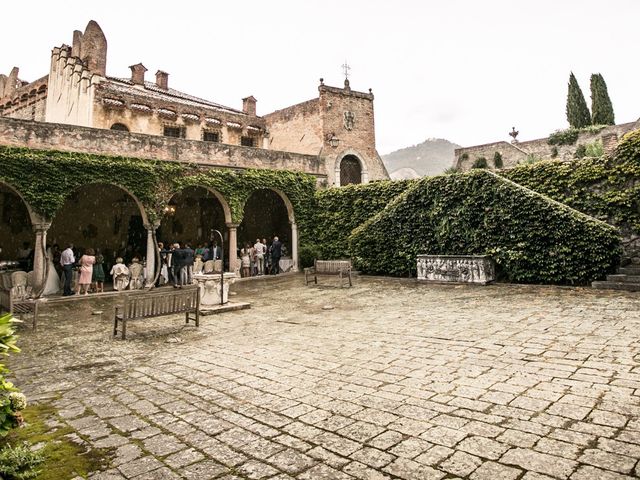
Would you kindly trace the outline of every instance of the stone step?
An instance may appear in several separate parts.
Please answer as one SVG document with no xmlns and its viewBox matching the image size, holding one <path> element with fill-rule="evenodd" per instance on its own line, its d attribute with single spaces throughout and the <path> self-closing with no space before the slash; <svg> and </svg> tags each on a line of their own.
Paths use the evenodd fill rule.
<svg viewBox="0 0 640 480">
<path fill-rule="evenodd" d="M 621 290 L 628 291 L 640 291 L 640 284 L 631 283 L 625 282 L 620 282 L 598 281 L 594 281 L 592 284 L 592 288 L 603 289 Z"/>
<path fill-rule="evenodd" d="M 640 266 L 630 265 L 625 267 L 621 267 L 618 269 L 618 273 L 622 274 L 631 275 L 640 275 Z"/>
<path fill-rule="evenodd" d="M 607 275 L 607 281 L 611 282 L 615 282 L 634 283 L 640 284 L 640 275 L 635 275 L 623 274 L 619 273 L 617 274 Z"/>
</svg>

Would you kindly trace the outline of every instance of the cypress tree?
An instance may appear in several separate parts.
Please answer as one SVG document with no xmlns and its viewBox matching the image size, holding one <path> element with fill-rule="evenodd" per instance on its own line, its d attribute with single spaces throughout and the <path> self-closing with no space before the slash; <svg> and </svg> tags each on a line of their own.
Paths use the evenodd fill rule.
<svg viewBox="0 0 640 480">
<path fill-rule="evenodd" d="M 576 128 L 582 128 L 591 125 L 591 116 L 583 94 L 573 73 L 571 71 L 568 87 L 568 92 L 566 109 L 567 119 L 571 127 Z"/>
<path fill-rule="evenodd" d="M 592 123 L 595 125 L 615 125 L 613 107 L 608 92 L 606 84 L 602 75 L 600 74 L 592 74 L 590 82 L 592 105 Z"/>
</svg>

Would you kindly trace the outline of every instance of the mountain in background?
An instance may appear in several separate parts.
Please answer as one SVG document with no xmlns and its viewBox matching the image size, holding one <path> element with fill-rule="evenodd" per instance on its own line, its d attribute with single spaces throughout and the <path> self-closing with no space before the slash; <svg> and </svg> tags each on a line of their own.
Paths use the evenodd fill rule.
<svg viewBox="0 0 640 480">
<path fill-rule="evenodd" d="M 441 174 L 454 163 L 454 150 L 461 146 L 444 139 L 439 139 L 431 138 L 419 144 L 397 150 L 381 157 L 392 179 L 416 178 L 422 176 L 428 176 Z"/>
</svg>

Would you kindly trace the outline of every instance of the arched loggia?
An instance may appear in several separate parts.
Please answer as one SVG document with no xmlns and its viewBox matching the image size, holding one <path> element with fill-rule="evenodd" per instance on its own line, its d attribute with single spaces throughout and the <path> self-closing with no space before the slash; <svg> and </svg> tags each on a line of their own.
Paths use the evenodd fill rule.
<svg viewBox="0 0 640 480">
<path fill-rule="evenodd" d="M 163 242 L 165 246 L 175 242 L 188 243 L 194 250 L 206 244 L 219 243 L 218 236 L 212 234 L 214 229 L 220 231 L 223 235 L 224 246 L 225 252 L 229 251 L 229 244 L 230 236 L 226 226 L 230 226 L 232 220 L 230 207 L 222 194 L 216 190 L 209 187 L 199 186 L 190 186 L 173 195 L 165 209 L 157 234 L 158 240 Z"/>
<path fill-rule="evenodd" d="M 292 264 L 292 270 L 296 271 L 298 267 L 298 235 L 293 206 L 290 200 L 282 191 L 275 189 L 260 189 L 253 192 L 246 201 L 244 209 L 243 221 L 238 228 L 238 250 L 248 242 L 252 246 L 257 238 L 266 238 L 270 244 L 274 236 L 278 236 L 285 247 Z"/>
<path fill-rule="evenodd" d="M 73 244 L 79 256 L 88 248 L 100 250 L 105 260 L 104 269 L 109 280 L 108 273 L 116 258 L 121 256 L 127 264 L 135 257 L 142 261 L 148 260 L 153 264 L 155 253 L 153 249 L 149 250 L 149 221 L 143 205 L 130 191 L 120 185 L 109 183 L 84 184 L 69 193 L 63 205 L 54 215 L 49 232 L 49 243 L 63 249 L 68 244 Z"/>
</svg>

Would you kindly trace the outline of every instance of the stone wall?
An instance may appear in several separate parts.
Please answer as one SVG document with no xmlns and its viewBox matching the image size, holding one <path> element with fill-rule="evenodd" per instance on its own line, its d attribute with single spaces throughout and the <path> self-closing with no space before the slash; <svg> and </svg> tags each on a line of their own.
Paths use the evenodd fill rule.
<svg viewBox="0 0 640 480">
<path fill-rule="evenodd" d="M 10 91 L 10 93 L 0 99 L 0 116 L 28 120 L 45 121 L 48 75 L 35 81 Z"/>
<path fill-rule="evenodd" d="M 456 167 L 464 171 L 470 169 L 476 160 L 481 157 L 486 158 L 489 168 L 495 168 L 493 160 L 496 151 L 501 153 L 504 168 L 510 168 L 531 158 L 538 160 L 547 159 L 555 159 L 568 160 L 573 159 L 578 146 L 592 143 L 599 140 L 603 142 L 605 152 L 611 152 L 625 133 L 640 128 L 640 120 L 633 122 L 609 126 L 596 133 L 584 132 L 579 134 L 577 141 L 571 145 L 550 145 L 547 138 L 539 139 L 512 144 L 504 141 L 469 147 L 460 148 L 455 150 Z M 555 155 L 554 146 L 557 151 Z"/>
<path fill-rule="evenodd" d="M 324 144 L 320 111 L 318 99 L 313 99 L 269 114 L 264 116 L 269 133 L 268 148 L 278 150 L 285 150 L 305 154 L 318 155 L 321 151 Z"/>
<path fill-rule="evenodd" d="M 91 128 L 4 118 L 0 118 L 0 145 L 31 148 L 81 152 L 161 160 L 197 163 L 210 166 L 243 169 L 249 168 L 302 171 L 316 176 L 323 182 L 327 175 L 325 159 L 317 156 L 200 141 Z"/>
</svg>

